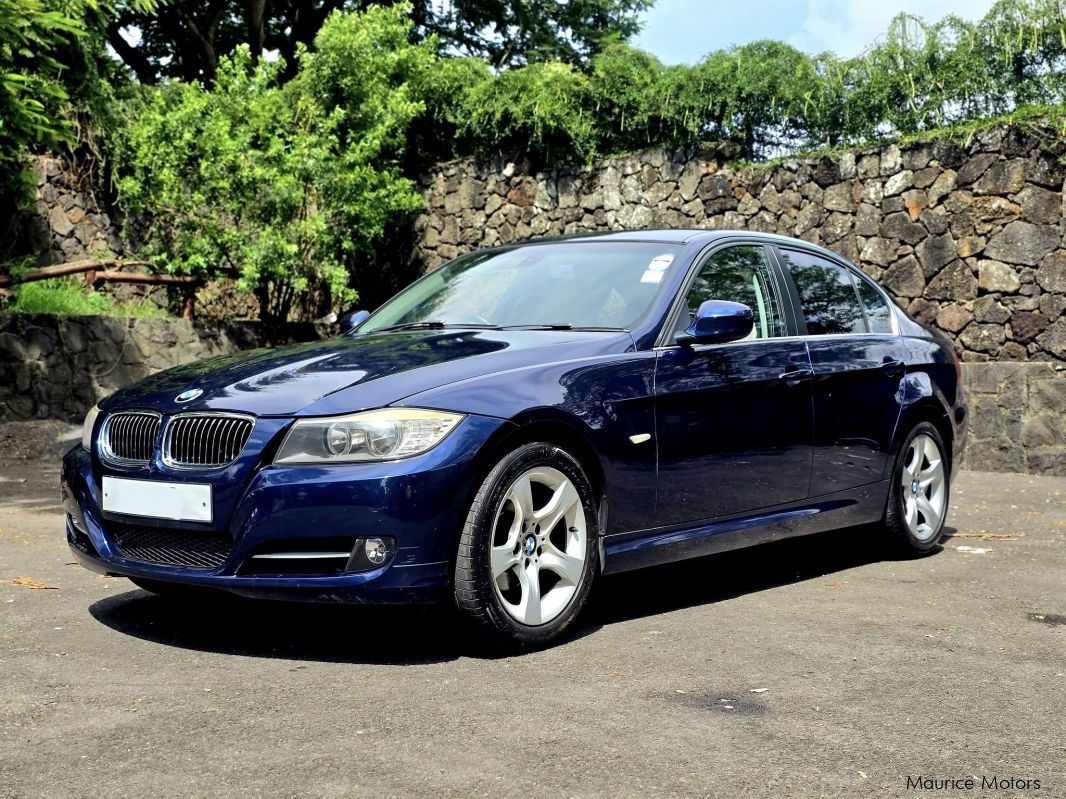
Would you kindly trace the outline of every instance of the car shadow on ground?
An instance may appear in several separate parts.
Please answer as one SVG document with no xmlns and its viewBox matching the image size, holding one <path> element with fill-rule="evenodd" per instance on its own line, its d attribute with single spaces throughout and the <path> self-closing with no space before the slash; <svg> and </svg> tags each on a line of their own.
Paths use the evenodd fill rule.
<svg viewBox="0 0 1066 799">
<path fill-rule="evenodd" d="M 464 657 L 492 658 L 516 655 L 516 651 L 495 645 L 464 623 L 450 607 L 337 606 L 243 600 L 223 593 L 192 598 L 160 597 L 138 589 L 98 601 L 88 609 L 96 620 L 117 631 L 162 645 L 244 656 L 330 662 L 414 664 L 446 661 Z M 596 585 L 589 604 L 565 643 L 594 633 L 609 625 L 695 606 L 725 602 L 731 598 L 799 582 L 893 558 L 875 529 L 852 528 L 772 543 L 678 563 L 602 578 Z M 946 527 L 946 538 L 955 531 Z"/>
</svg>

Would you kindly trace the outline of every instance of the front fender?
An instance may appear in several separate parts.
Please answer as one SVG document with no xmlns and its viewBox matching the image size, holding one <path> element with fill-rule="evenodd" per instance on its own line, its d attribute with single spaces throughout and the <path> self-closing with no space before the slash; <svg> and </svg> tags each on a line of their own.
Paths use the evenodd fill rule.
<svg viewBox="0 0 1066 799">
<path fill-rule="evenodd" d="M 610 508 L 612 529 L 638 529 L 651 523 L 656 492 L 656 453 L 653 386 L 655 362 L 654 352 L 629 352 L 557 363 L 537 365 L 457 382 L 407 397 L 399 405 L 494 416 L 513 422 L 519 429 L 544 422 L 564 425 L 582 438 L 600 461 Z"/>
</svg>

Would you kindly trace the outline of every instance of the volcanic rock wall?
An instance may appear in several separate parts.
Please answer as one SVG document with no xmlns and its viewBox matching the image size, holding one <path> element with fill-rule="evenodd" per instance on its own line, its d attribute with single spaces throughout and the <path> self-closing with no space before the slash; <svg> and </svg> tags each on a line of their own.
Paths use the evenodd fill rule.
<svg viewBox="0 0 1066 799">
<path fill-rule="evenodd" d="M 594 167 L 573 167 L 533 173 L 513 165 L 465 160 L 443 164 L 423 180 L 427 211 L 416 220 L 417 243 L 414 256 L 426 269 L 476 247 L 575 232 L 659 227 L 757 230 L 797 237 L 826 246 L 849 259 L 886 286 L 919 320 L 932 323 L 952 338 L 965 361 L 1066 361 L 1066 247 L 1062 200 L 1066 139 L 1056 130 L 1029 125 L 988 129 L 965 141 L 948 138 L 735 168 L 713 149 L 672 151 L 654 150 L 607 159 Z"/>
</svg>

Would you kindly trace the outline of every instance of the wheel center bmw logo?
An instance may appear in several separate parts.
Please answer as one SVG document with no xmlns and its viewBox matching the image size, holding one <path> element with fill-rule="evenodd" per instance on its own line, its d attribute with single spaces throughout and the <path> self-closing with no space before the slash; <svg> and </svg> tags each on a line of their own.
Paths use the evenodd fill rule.
<svg viewBox="0 0 1066 799">
<path fill-rule="evenodd" d="M 186 403 L 202 395 L 203 391 L 200 389 L 196 388 L 187 390 L 179 394 L 176 398 L 176 402 L 181 403 Z"/>
<path fill-rule="evenodd" d="M 523 548 L 525 555 L 531 555 L 535 552 L 537 543 L 536 537 L 531 534 L 526 537 Z"/>
</svg>

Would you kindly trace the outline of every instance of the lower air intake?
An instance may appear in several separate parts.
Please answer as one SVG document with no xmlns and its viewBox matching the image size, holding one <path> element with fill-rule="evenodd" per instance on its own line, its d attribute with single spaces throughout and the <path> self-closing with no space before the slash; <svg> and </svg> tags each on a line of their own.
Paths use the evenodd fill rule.
<svg viewBox="0 0 1066 799">
<path fill-rule="evenodd" d="M 150 527 L 135 525 L 111 524 L 108 531 L 116 548 L 122 556 L 128 559 L 152 564 L 204 570 L 216 570 L 224 564 L 230 553 L 233 542 L 229 535 L 192 530 Z"/>
</svg>

